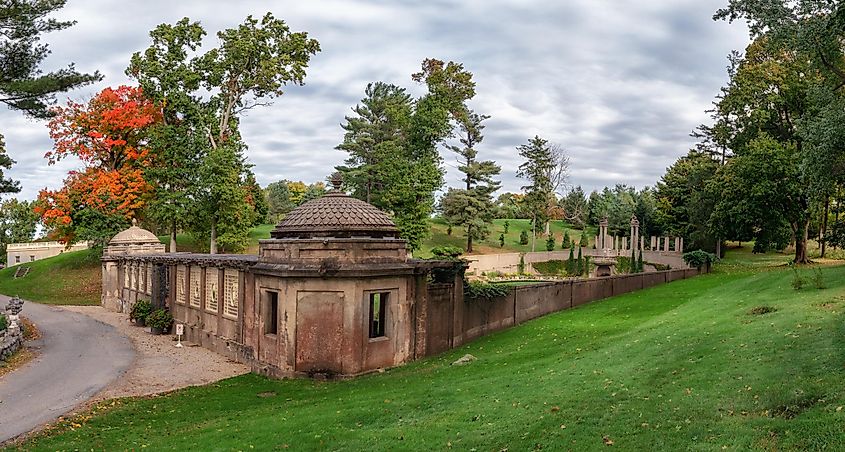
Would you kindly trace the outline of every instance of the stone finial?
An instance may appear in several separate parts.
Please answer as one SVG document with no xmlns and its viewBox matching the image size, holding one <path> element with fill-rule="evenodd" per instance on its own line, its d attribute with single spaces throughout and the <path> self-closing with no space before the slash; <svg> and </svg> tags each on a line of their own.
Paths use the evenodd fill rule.
<svg viewBox="0 0 845 452">
<path fill-rule="evenodd" d="M 340 192 L 343 181 L 343 177 L 341 173 L 339 172 L 334 172 L 331 177 L 330 181 L 335 191 L 336 190 Z"/>
<path fill-rule="evenodd" d="M 12 315 L 18 315 L 22 309 L 24 301 L 18 297 L 12 297 L 9 301 L 6 307 L 6 312 Z"/>
<path fill-rule="evenodd" d="M 609 224 L 607 217 L 605 217 L 600 220 L 600 226 L 607 227 Z"/>
<path fill-rule="evenodd" d="M 132 218 L 132 225 L 133 227 L 137 227 L 138 225 L 137 219 L 136 218 Z"/>
<path fill-rule="evenodd" d="M 631 220 L 631 226 L 639 226 L 639 222 L 636 216 L 637 215 L 632 215 Z"/>
</svg>

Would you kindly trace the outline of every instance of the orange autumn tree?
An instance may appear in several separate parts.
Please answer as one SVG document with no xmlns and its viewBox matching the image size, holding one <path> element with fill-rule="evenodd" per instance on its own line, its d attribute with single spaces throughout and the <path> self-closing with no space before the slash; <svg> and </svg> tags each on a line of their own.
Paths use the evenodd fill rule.
<svg viewBox="0 0 845 452">
<path fill-rule="evenodd" d="M 76 157 L 84 163 L 83 169 L 70 172 L 61 189 L 53 191 L 45 188 L 39 194 L 36 210 L 55 238 L 71 243 L 82 240 L 92 240 L 100 245 L 129 224 L 132 218 L 136 218 L 151 195 L 152 189 L 144 180 L 144 168 L 151 163 L 146 137 L 149 128 L 161 120 L 160 110 L 149 100 L 145 98 L 140 87 L 121 86 L 116 89 L 106 88 L 86 104 L 71 102 L 54 110 L 55 115 L 49 124 L 50 134 L 55 143 L 53 149 L 45 155 L 51 165 L 70 156 Z"/>
</svg>

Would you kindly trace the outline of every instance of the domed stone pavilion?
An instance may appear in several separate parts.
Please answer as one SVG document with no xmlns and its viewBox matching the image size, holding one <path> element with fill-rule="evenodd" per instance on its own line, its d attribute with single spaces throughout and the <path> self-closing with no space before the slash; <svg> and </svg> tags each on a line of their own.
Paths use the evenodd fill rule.
<svg viewBox="0 0 845 452">
<path fill-rule="evenodd" d="M 271 232 L 271 238 L 259 241 L 259 256 L 182 253 L 166 253 L 154 234 L 134 226 L 114 236 L 103 258 L 103 304 L 107 309 L 128 312 L 137 300 L 147 298 L 155 305 L 169 307 L 176 322 L 184 324 L 185 341 L 198 344 L 250 365 L 256 372 L 279 377 L 302 375 L 351 376 L 397 365 L 453 346 L 452 338 L 432 340 L 450 333 L 451 322 L 429 323 L 429 317 L 452 316 L 456 300 L 462 300 L 462 278 L 455 272 L 450 280 L 435 282 L 429 277 L 433 268 L 455 268 L 455 262 L 410 259 L 406 244 L 389 215 L 366 202 L 351 197 L 341 190 L 341 179 L 336 175 L 332 181 L 334 188 L 321 197 L 305 203 L 288 213 Z"/>
</svg>

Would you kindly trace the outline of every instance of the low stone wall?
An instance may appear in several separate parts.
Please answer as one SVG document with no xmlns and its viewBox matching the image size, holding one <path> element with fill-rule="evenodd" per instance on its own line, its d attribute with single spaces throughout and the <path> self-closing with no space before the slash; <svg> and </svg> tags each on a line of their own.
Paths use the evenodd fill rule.
<svg viewBox="0 0 845 452">
<path fill-rule="evenodd" d="M 441 300 L 437 307 L 437 322 L 429 323 L 429 327 L 425 329 L 427 343 L 439 345 L 426 349 L 426 355 L 436 354 L 449 348 L 456 347 L 473 339 L 552 313 L 579 306 L 590 302 L 647 288 L 677 280 L 698 276 L 701 272 L 697 269 L 680 269 L 646 273 L 619 275 L 607 277 L 571 280 L 516 287 L 507 295 L 487 300 L 462 301 L 460 297 L 455 297 L 452 306 L 444 306 Z M 424 311 L 435 311 L 435 307 L 428 307 Z M 445 324 L 451 325 L 451 328 L 438 327 Z"/>
<path fill-rule="evenodd" d="M 467 271 L 468 275 L 480 275 L 484 272 L 497 271 L 503 273 L 517 273 L 520 259 L 520 253 L 501 253 L 497 254 L 463 256 L 470 262 Z M 644 250 L 643 255 L 644 261 L 655 264 L 667 265 L 674 269 L 688 268 L 680 253 Z M 525 265 L 524 271 L 528 273 L 536 273 L 531 264 L 553 260 L 566 260 L 569 256 L 569 250 L 561 250 L 557 251 L 529 252 L 522 255 Z M 604 251 L 585 247 L 580 249 L 583 256 L 598 257 L 605 256 Z M 631 251 L 610 250 L 611 256 L 621 256 L 630 257 Z M 577 248 L 573 255 L 578 256 Z"/>
<path fill-rule="evenodd" d="M 20 328 L 16 328 L 12 329 L 6 329 L 0 332 L 0 362 L 5 361 L 13 354 L 20 349 L 23 344 L 23 334 Z"/>
</svg>

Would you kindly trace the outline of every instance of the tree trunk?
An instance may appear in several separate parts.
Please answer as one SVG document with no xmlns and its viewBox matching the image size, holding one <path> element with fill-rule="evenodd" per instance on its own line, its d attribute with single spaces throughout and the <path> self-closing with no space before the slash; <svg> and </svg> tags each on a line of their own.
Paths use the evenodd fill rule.
<svg viewBox="0 0 845 452">
<path fill-rule="evenodd" d="M 466 230 L 467 238 L 466 252 L 470 254 L 473 250 L 473 246 L 472 248 L 473 243 L 472 238 L 472 233 L 471 226 L 468 225 Z"/>
<path fill-rule="evenodd" d="M 211 225 L 210 240 L 210 254 L 217 254 L 217 238 L 216 223 L 216 219 L 212 219 Z"/>
<path fill-rule="evenodd" d="M 809 218 L 801 223 L 793 223 L 793 230 L 795 234 L 796 241 L 795 242 L 795 255 L 794 262 L 797 264 L 804 264 L 809 263 L 809 259 L 807 257 L 807 247 L 809 224 Z"/>
<path fill-rule="evenodd" d="M 176 238 L 177 232 L 176 223 L 174 220 L 171 224 L 170 235 L 169 253 L 176 253 L 177 251 L 177 245 Z"/>
<path fill-rule="evenodd" d="M 826 241 L 828 221 L 829 211 L 830 198 L 828 194 L 825 199 L 825 204 L 820 235 L 820 257 L 824 258 L 826 250 Z"/>
</svg>

